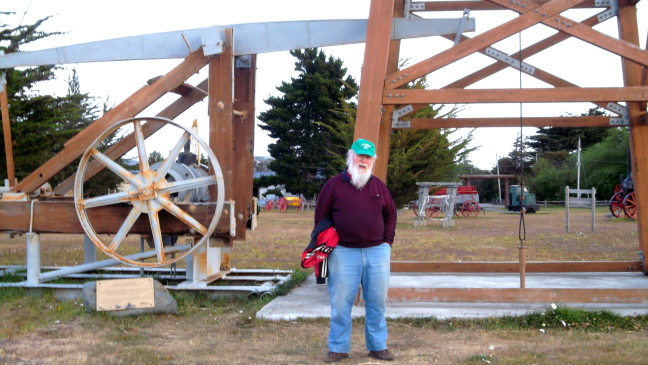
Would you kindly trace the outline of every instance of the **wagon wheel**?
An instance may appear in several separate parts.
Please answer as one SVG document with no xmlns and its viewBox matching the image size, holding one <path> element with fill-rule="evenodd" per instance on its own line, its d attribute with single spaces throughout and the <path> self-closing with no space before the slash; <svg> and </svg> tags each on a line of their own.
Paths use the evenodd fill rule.
<svg viewBox="0 0 648 365">
<path fill-rule="evenodd" d="M 456 217 L 462 217 L 462 205 L 461 203 L 457 203 L 455 204 L 454 215 Z"/>
<path fill-rule="evenodd" d="M 473 200 L 467 200 L 467 201 L 463 203 L 461 209 L 461 213 L 463 217 L 477 217 L 479 214 L 480 208 L 478 204 Z"/>
<path fill-rule="evenodd" d="M 419 216 L 419 209 L 418 200 L 413 202 L 413 210 L 415 215 L 418 216 Z M 427 211 L 425 213 L 426 216 L 428 216 Z"/>
<path fill-rule="evenodd" d="M 617 184 L 614 189 L 614 192 L 615 194 L 623 191 L 623 187 L 622 184 Z"/>
<path fill-rule="evenodd" d="M 266 211 L 270 211 L 274 209 L 274 202 L 272 200 L 268 200 L 267 202 L 266 200 L 265 209 Z"/>
<path fill-rule="evenodd" d="M 287 209 L 288 204 L 286 199 L 282 197 L 278 199 L 277 205 L 280 212 L 284 213 L 288 210 Z"/>
<path fill-rule="evenodd" d="M 634 220 L 635 220 L 636 216 L 635 194 L 636 193 L 632 192 L 628 194 L 627 194 L 623 201 L 623 208 L 626 215 L 628 217 Z"/>
<path fill-rule="evenodd" d="M 224 203 L 224 190 L 223 175 L 219 164 L 214 154 L 207 144 L 194 132 L 168 119 L 156 117 L 132 118 L 118 122 L 94 141 L 82 156 L 75 179 L 74 194 L 78 217 L 85 232 L 95 245 L 101 250 L 118 261 L 135 266 L 155 267 L 176 262 L 191 254 L 212 235 L 222 214 Z M 178 181 L 167 181 L 165 177 L 175 162 L 183 148 L 192 137 L 198 142 L 209 158 L 209 165 L 214 172 L 210 175 Z M 216 184 L 217 194 L 216 206 L 209 227 L 205 226 L 173 201 L 172 196 L 190 189 L 205 188 Z M 156 171 L 150 169 L 145 138 L 142 129 L 144 123 L 167 123 L 164 128 L 171 129 L 166 135 L 180 135 L 178 141 Z M 187 226 L 200 240 L 187 250 L 176 255 L 165 252 L 161 230 L 161 224 L 159 213 L 165 210 Z M 128 138 L 134 138 L 139 166 L 139 172 L 132 173 L 99 151 L 99 147 L 111 135 L 130 128 L 132 133 Z M 129 203 L 133 206 L 123 223 L 108 244 L 99 238 L 88 217 L 88 210 L 124 203 Z M 96 161 L 123 179 L 127 187 L 124 191 L 105 195 L 93 196 L 88 192 L 84 192 L 84 184 L 86 171 L 91 160 Z M 154 248 L 142 253 L 148 258 L 137 261 L 123 256 L 140 250 L 127 244 L 122 244 L 141 214 L 147 214 L 151 231 L 147 234 L 152 238 Z"/>
<path fill-rule="evenodd" d="M 440 200 L 436 198 L 433 198 L 430 203 L 436 205 L 426 209 L 426 216 L 432 218 L 436 218 L 440 216 L 441 214 L 441 209 L 438 205 L 440 204 Z"/>
<path fill-rule="evenodd" d="M 609 206 L 610 211 L 614 217 L 618 218 L 622 217 L 620 216 L 626 213 L 624 211 L 623 200 L 623 193 L 621 192 L 616 192 L 611 199 Z"/>
<path fill-rule="evenodd" d="M 473 204 L 471 205 L 472 211 L 472 216 L 474 217 L 478 217 L 479 215 L 479 214 L 482 210 L 480 206 L 477 202 L 473 201 Z"/>
</svg>

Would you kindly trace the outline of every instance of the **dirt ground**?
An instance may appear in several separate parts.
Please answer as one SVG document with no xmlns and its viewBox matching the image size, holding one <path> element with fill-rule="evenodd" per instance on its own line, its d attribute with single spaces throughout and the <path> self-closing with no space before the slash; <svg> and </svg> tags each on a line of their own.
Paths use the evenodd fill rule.
<svg viewBox="0 0 648 365">
<path fill-rule="evenodd" d="M 320 363 L 326 352 L 328 324 L 326 320 L 310 320 L 270 322 L 255 319 L 255 313 L 264 304 L 246 301 L 183 303 L 179 315 L 156 315 L 115 319 L 102 313 L 87 313 L 78 302 L 59 302 L 54 299 L 15 298 L 0 304 L 0 364 L 297 364 Z M 523 330 L 486 329 L 450 321 L 443 324 L 402 320 L 389 322 L 390 336 L 387 344 L 396 356 L 395 364 L 458 364 L 465 363 L 524 364 L 648 364 L 648 333 L 642 329 L 599 331 L 552 327 Z M 520 215 L 487 211 L 478 217 L 456 219 L 453 228 L 441 228 L 440 222 L 430 222 L 426 227 L 413 227 L 415 216 L 410 210 L 400 213 L 392 260 L 400 261 L 516 261 L 520 241 Z M 565 233 L 565 217 L 563 208 L 543 208 L 539 213 L 525 215 L 524 222 L 529 261 L 635 261 L 639 260 L 636 222 L 626 219 L 607 219 L 605 208 L 599 208 L 596 217 L 596 232 L 590 233 L 589 212 L 582 210 L 572 215 L 570 234 Z M 232 252 L 232 267 L 294 269 L 298 267 L 300 254 L 307 243 L 313 223 L 313 212 L 260 212 L 258 230 L 249 233 L 245 242 L 237 242 Z M 42 265 L 60 265 L 83 262 L 82 238 L 43 235 Z M 25 236 L 10 237 L 3 233 L 0 237 L 0 265 L 24 265 Z M 362 322 L 354 324 L 351 358 L 342 364 L 379 364 L 366 356 Z"/>
</svg>

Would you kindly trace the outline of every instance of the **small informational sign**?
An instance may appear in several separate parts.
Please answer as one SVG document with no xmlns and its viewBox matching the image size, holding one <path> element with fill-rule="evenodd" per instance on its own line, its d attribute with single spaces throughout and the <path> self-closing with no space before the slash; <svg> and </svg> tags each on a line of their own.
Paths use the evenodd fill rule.
<svg viewBox="0 0 648 365">
<path fill-rule="evenodd" d="M 154 307 L 154 290 L 152 278 L 137 278 L 133 279 L 122 279 L 97 281 L 96 291 L 97 299 L 97 311 L 120 310 L 146 308 L 150 308 Z"/>
</svg>

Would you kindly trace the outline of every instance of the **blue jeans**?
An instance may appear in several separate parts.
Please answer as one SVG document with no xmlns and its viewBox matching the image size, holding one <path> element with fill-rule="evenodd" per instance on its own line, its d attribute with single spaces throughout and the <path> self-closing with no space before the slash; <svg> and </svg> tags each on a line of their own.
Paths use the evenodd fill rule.
<svg viewBox="0 0 648 365">
<path fill-rule="evenodd" d="M 365 308 L 365 338 L 367 350 L 376 351 L 387 349 L 387 326 L 385 318 L 387 292 L 389 287 L 391 246 L 385 243 L 378 246 L 367 248 L 350 248 L 337 246 L 330 255 L 328 263 L 329 270 L 328 285 L 331 307 L 330 329 L 328 346 L 330 352 L 346 353 L 350 351 L 350 342 L 352 327 L 352 309 L 353 303 L 361 284 Z"/>
</svg>

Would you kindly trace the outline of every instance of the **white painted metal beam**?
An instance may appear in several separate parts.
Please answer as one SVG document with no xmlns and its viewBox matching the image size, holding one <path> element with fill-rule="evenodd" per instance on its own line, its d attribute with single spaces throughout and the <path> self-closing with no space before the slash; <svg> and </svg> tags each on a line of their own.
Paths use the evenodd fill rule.
<svg viewBox="0 0 648 365">
<path fill-rule="evenodd" d="M 31 66 L 94 62 L 159 59 L 185 58 L 190 52 L 203 46 L 207 55 L 220 53 L 225 29 L 234 27 L 234 55 L 255 54 L 296 49 L 363 43 L 366 35 L 367 19 L 360 20 L 323 20 L 255 23 L 228 25 L 143 35 L 98 41 L 49 49 L 0 55 L 0 69 Z M 398 18 L 393 21 L 391 39 L 402 39 L 455 34 L 459 31 L 466 32 L 475 31 L 475 19 L 467 19 L 463 31 L 459 29 L 462 19 L 418 19 Z"/>
</svg>

